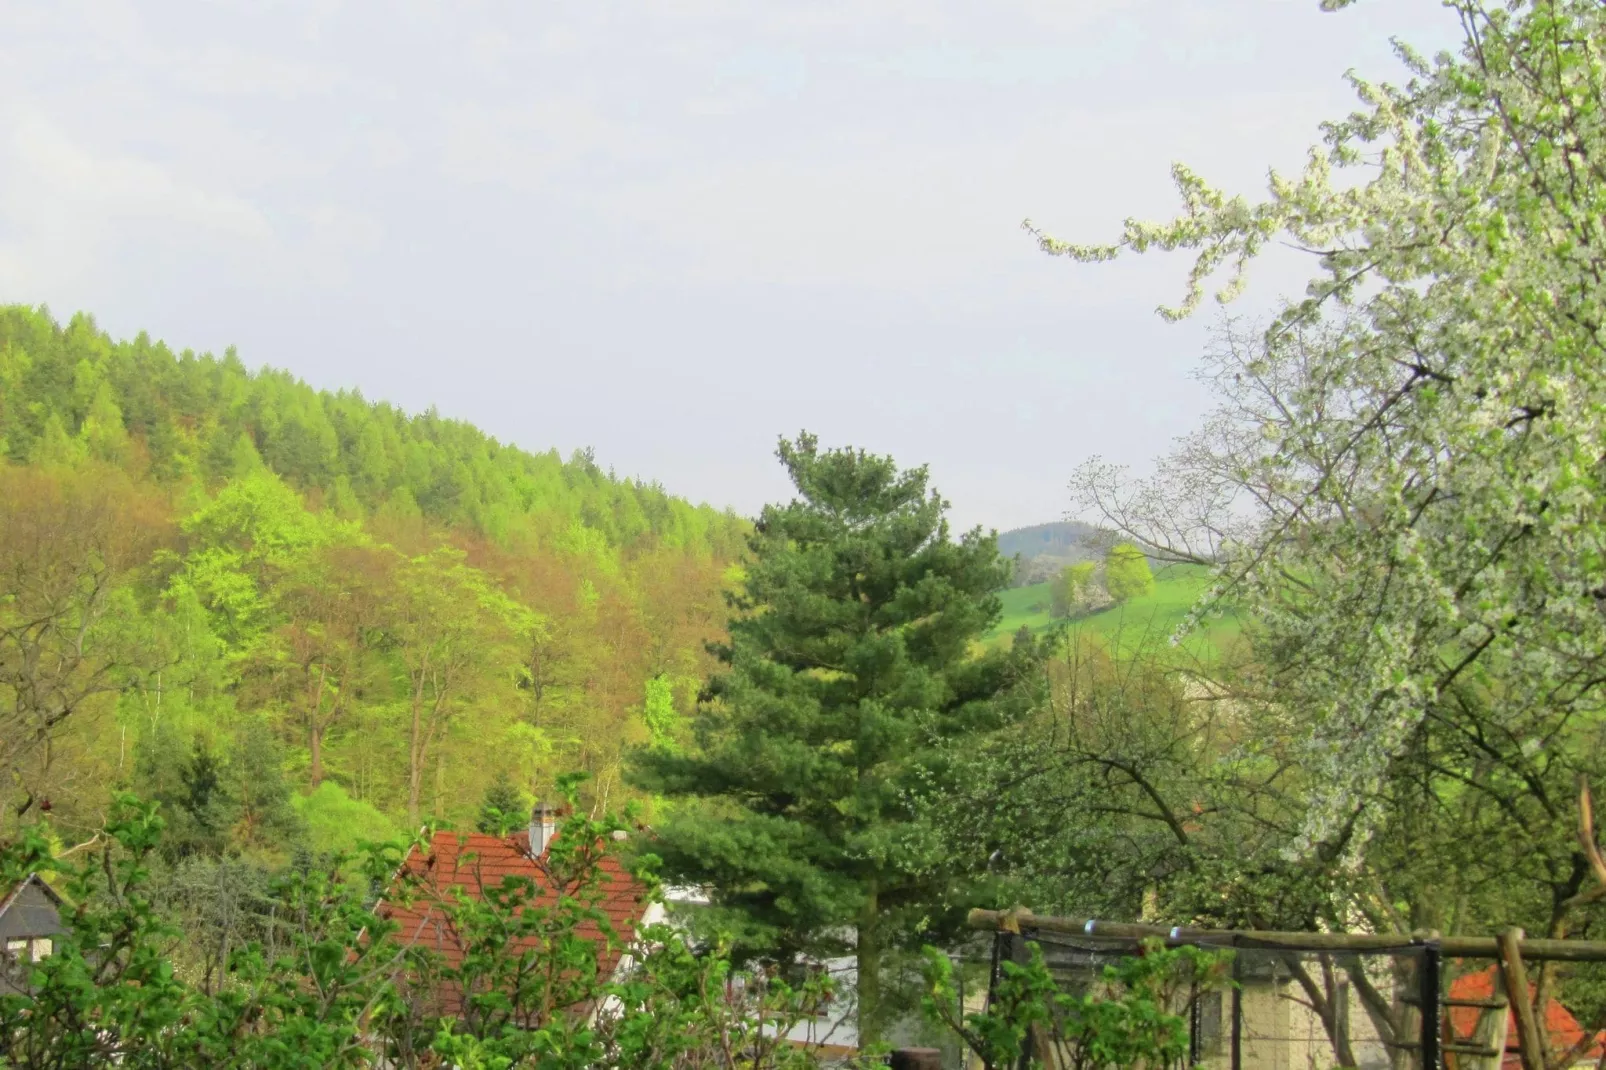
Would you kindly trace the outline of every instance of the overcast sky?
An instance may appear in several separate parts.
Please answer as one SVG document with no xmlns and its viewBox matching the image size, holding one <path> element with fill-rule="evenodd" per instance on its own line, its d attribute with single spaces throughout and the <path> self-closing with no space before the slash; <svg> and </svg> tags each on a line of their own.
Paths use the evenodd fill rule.
<svg viewBox="0 0 1606 1070">
<path fill-rule="evenodd" d="M 1180 159 L 1237 192 L 1262 190 L 1266 166 L 1298 167 L 1320 121 L 1350 109 L 1345 69 L 1392 77 L 1391 34 L 1430 50 L 1454 41 L 1454 25 L 1433 0 L 1373 0 L 1328 16 L 1311 0 L 721 0 L 317 3 L 0 0 L 0 300 L 88 311 L 117 336 L 147 330 L 178 348 L 237 348 L 247 364 L 283 366 L 313 383 L 463 418 L 531 450 L 593 446 L 602 465 L 747 514 L 788 489 L 772 454 L 776 437 L 800 429 L 930 466 L 958 521 L 1006 528 L 1060 517 L 1069 469 L 1093 452 L 1141 465 L 1198 417 L 1203 399 L 1188 377 L 1207 322 L 1168 327 L 1152 309 L 1179 296 L 1182 260 L 1080 266 L 1042 256 L 1018 226 L 1024 217 L 1080 241 L 1112 238 L 1126 215 L 1167 216 L 1175 204 L 1166 169 Z M 1260 301 L 1304 282 L 1286 261 L 1256 275 Z"/>
</svg>

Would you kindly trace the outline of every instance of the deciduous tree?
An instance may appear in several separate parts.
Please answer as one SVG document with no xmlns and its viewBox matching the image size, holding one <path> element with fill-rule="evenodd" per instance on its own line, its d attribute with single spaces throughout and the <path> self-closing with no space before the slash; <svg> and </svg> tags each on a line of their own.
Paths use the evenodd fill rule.
<svg viewBox="0 0 1606 1070">
<path fill-rule="evenodd" d="M 23 777 L 24 764 L 44 750 L 64 723 L 99 697 L 116 693 L 151 652 L 135 622 L 141 611 L 129 583 L 172 531 L 158 504 L 141 498 L 119 472 L 97 468 L 80 471 L 21 469 L 0 463 L 0 779 L 0 792 L 20 794 L 22 810 L 35 800 Z"/>
<path fill-rule="evenodd" d="M 1147 559 L 1141 550 L 1131 543 L 1120 543 L 1111 547 L 1105 558 L 1105 585 L 1110 597 L 1117 602 L 1124 602 L 1151 594 L 1154 589 L 1154 578 Z"/>
<path fill-rule="evenodd" d="M 1194 310 L 1215 271 L 1232 268 L 1222 299 L 1237 294 L 1245 266 L 1274 241 L 1309 250 L 1317 262 L 1305 295 L 1256 336 L 1231 335 L 1207 371 L 1224 398 L 1218 413 L 1163 466 L 1161 481 L 1132 485 L 1096 465 L 1079 481 L 1112 522 L 1156 548 L 1221 559 L 1223 587 L 1263 629 L 1259 650 L 1279 660 L 1285 701 L 1310 718 L 1309 754 L 1326 804 L 1312 814 L 1308 842 L 1330 838 L 1376 798 L 1390 764 L 1434 711 L 1453 707 L 1456 687 L 1477 680 L 1512 725 L 1533 720 L 1578 726 L 1601 705 L 1606 678 L 1606 516 L 1601 443 L 1606 430 L 1606 18 L 1606 8 L 1589 0 L 1449 0 L 1465 31 L 1461 50 L 1429 60 L 1401 47 L 1410 78 L 1399 86 L 1354 80 L 1361 108 L 1327 128 L 1299 175 L 1273 174 L 1265 201 L 1229 197 L 1180 165 L 1174 172 L 1186 209 L 1169 223 L 1129 222 L 1115 245 L 1071 245 L 1040 235 L 1046 251 L 1090 261 L 1154 249 L 1191 249 L 1196 255 L 1180 316 Z"/>
<path fill-rule="evenodd" d="M 405 561 L 393 573 L 384 593 L 383 625 L 399 661 L 406 687 L 408 748 L 407 808 L 409 821 L 415 825 L 420 815 L 424 772 L 450 720 L 475 697 L 475 688 L 484 686 L 495 668 L 494 654 L 507 644 L 519 610 L 490 584 L 485 574 L 465 563 L 463 552 L 444 548 Z"/>
</svg>

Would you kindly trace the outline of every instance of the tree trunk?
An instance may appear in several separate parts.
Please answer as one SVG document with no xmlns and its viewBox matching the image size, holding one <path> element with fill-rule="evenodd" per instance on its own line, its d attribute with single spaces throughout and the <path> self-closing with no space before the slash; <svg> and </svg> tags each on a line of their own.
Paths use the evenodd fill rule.
<svg viewBox="0 0 1606 1070">
<path fill-rule="evenodd" d="M 419 821 L 422 767 L 424 758 L 422 728 L 422 682 L 415 687 L 412 701 L 409 758 L 409 779 L 408 814 L 410 827 L 416 831 Z"/>
<path fill-rule="evenodd" d="M 322 734 L 322 727 L 314 717 L 309 727 L 310 770 L 309 775 L 310 787 L 312 791 L 316 791 L 319 787 L 323 778 L 323 770 L 321 752 Z"/>
<path fill-rule="evenodd" d="M 439 819 L 444 812 L 444 751 L 437 751 L 434 784 L 434 800 L 433 809 L 435 817 Z"/>
<path fill-rule="evenodd" d="M 1329 1040 L 1339 1067 L 1353 1067 L 1358 1066 L 1347 1030 L 1343 1029 L 1344 1017 L 1343 1000 L 1347 1000 L 1349 994 L 1338 983 L 1330 955 L 1320 956 L 1323 974 L 1319 983 L 1296 954 L 1286 956 L 1285 961 L 1294 977 L 1304 991 Z"/>
<path fill-rule="evenodd" d="M 881 1006 L 880 963 L 881 953 L 876 885 L 872 880 L 857 929 L 856 959 L 858 1010 L 858 1045 L 862 1049 L 879 1040 L 882 1032 L 880 1018 Z"/>
<path fill-rule="evenodd" d="M 322 697 L 325 685 L 326 667 L 320 666 L 315 687 L 312 692 L 308 706 L 308 715 L 310 764 L 310 788 L 315 791 L 320 786 L 323 775 L 321 755 L 321 747 L 323 728 L 321 717 Z"/>
</svg>

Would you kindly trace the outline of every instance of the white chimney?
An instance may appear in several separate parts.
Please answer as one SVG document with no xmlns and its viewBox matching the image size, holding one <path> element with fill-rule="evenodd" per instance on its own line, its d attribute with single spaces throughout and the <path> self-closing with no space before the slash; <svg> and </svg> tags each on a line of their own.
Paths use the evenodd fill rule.
<svg viewBox="0 0 1606 1070">
<path fill-rule="evenodd" d="M 532 857 L 539 858 L 544 854 L 556 831 L 559 808 L 544 802 L 538 802 L 533 808 L 529 825 L 529 849 Z"/>
</svg>

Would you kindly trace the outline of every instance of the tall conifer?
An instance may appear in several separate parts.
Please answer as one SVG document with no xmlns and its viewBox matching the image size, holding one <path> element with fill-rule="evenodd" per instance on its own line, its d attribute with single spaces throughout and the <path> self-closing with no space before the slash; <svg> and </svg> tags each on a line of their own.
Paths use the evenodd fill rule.
<svg viewBox="0 0 1606 1070">
<path fill-rule="evenodd" d="M 902 938 L 928 936 L 942 911 L 955 861 L 920 828 L 915 801 L 954 742 L 1001 725 L 1011 704 L 1002 700 L 1029 664 L 1028 645 L 978 655 L 974 643 L 1001 616 L 997 592 L 1010 577 L 994 536 L 971 530 L 955 542 L 924 467 L 900 471 L 891 459 L 850 449 L 821 451 L 813 435 L 803 434 L 777 451 L 799 494 L 791 503 L 765 507 L 749 541 L 750 559 L 732 606 L 729 645 L 714 648 L 726 669 L 710 681 L 696 725 L 698 747 L 682 755 L 662 748 L 637 755 L 637 782 L 682 800 L 652 844 L 669 879 L 709 886 L 740 939 L 770 954 L 856 952 L 861 1040 L 874 1039 L 885 1017 L 881 1003 L 882 955 Z"/>
</svg>

